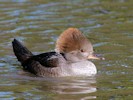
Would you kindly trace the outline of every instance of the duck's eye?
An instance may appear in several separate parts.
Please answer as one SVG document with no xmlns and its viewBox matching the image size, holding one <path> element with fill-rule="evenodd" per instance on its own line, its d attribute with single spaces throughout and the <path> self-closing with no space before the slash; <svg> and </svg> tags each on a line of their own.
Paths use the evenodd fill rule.
<svg viewBox="0 0 133 100">
<path fill-rule="evenodd" d="M 79 51 L 84 52 L 84 50 L 82 49 Z"/>
</svg>

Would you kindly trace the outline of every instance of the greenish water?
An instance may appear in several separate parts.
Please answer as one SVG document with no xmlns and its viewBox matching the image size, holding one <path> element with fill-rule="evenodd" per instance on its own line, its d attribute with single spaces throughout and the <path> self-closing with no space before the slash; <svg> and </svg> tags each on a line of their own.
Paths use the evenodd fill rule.
<svg viewBox="0 0 133 100">
<path fill-rule="evenodd" d="M 90 99 L 101 100 L 132 100 L 133 96 L 133 31 L 133 0 L 68 0 L 5 0 L 0 0 L 0 100 L 65 100 L 86 100 Z M 22 42 L 32 51 L 36 54 L 43 52 L 50 51 L 54 49 L 55 42 L 60 33 L 70 27 L 76 27 L 80 29 L 88 38 L 93 43 L 96 53 L 100 54 L 107 59 L 103 61 L 93 61 L 97 67 L 98 73 L 95 77 L 65 78 L 39 78 L 32 75 L 28 73 L 23 72 L 21 67 L 13 53 L 12 49 L 11 42 L 15 37 Z"/>
</svg>

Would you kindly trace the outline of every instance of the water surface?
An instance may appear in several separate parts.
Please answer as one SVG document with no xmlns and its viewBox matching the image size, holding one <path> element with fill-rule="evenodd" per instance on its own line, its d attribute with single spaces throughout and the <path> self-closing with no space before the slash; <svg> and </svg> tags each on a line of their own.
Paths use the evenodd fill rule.
<svg viewBox="0 0 133 100">
<path fill-rule="evenodd" d="M 23 99 L 30 100 L 84 100 L 92 99 L 101 100 L 132 100 L 133 96 L 133 44 L 133 1 L 131 0 L 81 0 L 66 0 L 51 0 L 53 1 L 45 0 L 0 0 L 0 65 L 0 99 L 3 100 L 25 100 Z M 71 77 L 63 78 L 39 78 L 29 73 L 25 73 L 14 55 L 12 49 L 11 42 L 15 37 L 19 40 L 25 45 L 32 51 L 36 54 L 38 54 L 42 52 L 51 51 L 54 49 L 55 42 L 60 33 L 70 27 L 75 27 L 80 29 L 94 45 L 95 52 L 100 54 L 107 59 L 103 61 L 93 61 L 97 67 L 98 71 L 97 75 L 93 77 L 79 77 L 75 78 Z"/>
</svg>

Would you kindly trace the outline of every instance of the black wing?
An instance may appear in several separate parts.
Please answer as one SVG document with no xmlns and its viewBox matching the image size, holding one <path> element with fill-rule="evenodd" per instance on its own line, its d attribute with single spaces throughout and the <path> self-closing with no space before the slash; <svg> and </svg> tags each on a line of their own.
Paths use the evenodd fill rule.
<svg viewBox="0 0 133 100">
<path fill-rule="evenodd" d="M 46 52 L 48 53 L 44 53 L 37 55 L 32 56 L 27 62 L 29 62 L 33 60 L 38 62 L 43 66 L 50 68 L 55 67 L 57 67 L 59 63 L 59 60 L 58 55 L 60 55 L 55 52 Z"/>
</svg>

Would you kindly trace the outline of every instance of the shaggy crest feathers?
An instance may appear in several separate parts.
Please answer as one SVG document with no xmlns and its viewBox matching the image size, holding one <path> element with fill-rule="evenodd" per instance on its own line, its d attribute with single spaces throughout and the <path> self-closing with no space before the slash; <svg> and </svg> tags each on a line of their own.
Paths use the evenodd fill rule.
<svg viewBox="0 0 133 100">
<path fill-rule="evenodd" d="M 64 53 L 65 52 L 66 53 L 74 50 L 78 50 L 81 49 L 81 48 L 83 44 L 87 44 L 91 45 L 91 44 L 87 39 L 82 33 L 81 31 L 76 28 L 69 28 L 63 32 L 59 37 L 56 43 L 56 47 L 55 51 L 57 52 Z"/>
</svg>

